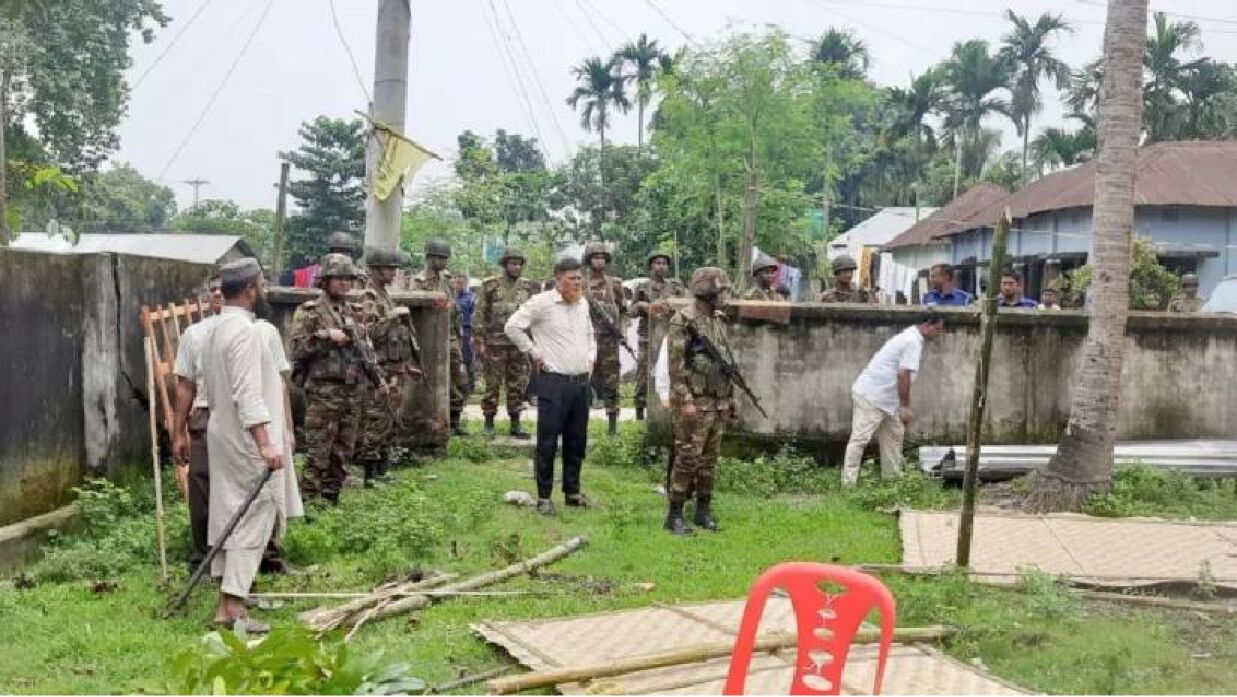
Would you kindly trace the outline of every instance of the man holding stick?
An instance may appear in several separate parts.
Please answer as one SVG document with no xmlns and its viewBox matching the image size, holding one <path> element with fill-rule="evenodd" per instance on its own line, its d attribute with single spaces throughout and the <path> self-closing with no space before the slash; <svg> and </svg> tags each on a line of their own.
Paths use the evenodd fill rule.
<svg viewBox="0 0 1237 697">
<path fill-rule="evenodd" d="M 261 266 L 250 257 L 224 266 L 221 271 L 224 305 L 210 332 L 203 356 L 204 380 L 211 417 L 207 429 L 211 489 L 208 543 L 221 548 L 212 565 L 211 574 L 221 577 L 220 597 L 213 623 L 218 627 L 231 629 L 240 626 L 252 634 L 268 631 L 268 627 L 247 617 L 244 601 L 257 574 L 264 547 L 274 534 L 276 540 L 285 526 L 290 455 L 286 445 L 290 433 L 283 378 L 261 330 L 255 323 L 255 309 L 266 304 Z M 261 478 L 263 468 L 273 473 L 227 539 L 219 539 L 227 523 L 241 508 L 251 487 Z"/>
</svg>

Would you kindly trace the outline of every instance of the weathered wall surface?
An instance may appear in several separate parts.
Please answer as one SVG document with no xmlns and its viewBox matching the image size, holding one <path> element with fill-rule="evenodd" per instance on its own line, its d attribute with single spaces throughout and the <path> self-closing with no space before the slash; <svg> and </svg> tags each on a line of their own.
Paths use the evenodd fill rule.
<svg viewBox="0 0 1237 697">
<path fill-rule="evenodd" d="M 435 303 L 446 298 L 444 294 L 433 292 L 400 292 L 391 294 L 394 301 L 408 307 L 419 342 L 427 389 L 415 389 L 406 393 L 404 416 L 423 436 L 417 439 L 416 446 L 437 447 L 445 444 L 449 417 L 449 374 L 447 361 L 449 333 L 449 319 L 447 309 Z M 294 311 L 299 305 L 318 296 L 317 289 L 270 288 L 268 295 L 274 311 L 273 323 L 279 328 L 287 346 L 292 332 Z"/>
<path fill-rule="evenodd" d="M 730 428 L 733 436 L 761 439 L 786 438 L 809 444 L 836 445 L 848 439 L 851 415 L 850 386 L 882 343 L 915 320 L 918 310 L 912 308 L 835 306 L 810 304 L 792 306 L 787 325 L 748 317 L 755 308 L 739 302 L 731 311 L 731 338 L 744 375 L 771 417 L 766 420 L 740 396 L 740 420 Z M 1237 318 L 1134 313 L 1129 324 L 1117 434 L 1124 439 L 1232 437 L 1237 424 L 1237 390 L 1232 388 L 1233 366 L 1237 366 Z M 1056 443 L 1068 417 L 1070 383 L 1086 333 L 1087 315 L 1074 312 L 1036 313 L 1003 313 L 996 328 L 984 438 L 989 443 Z M 915 417 L 907 437 L 935 443 L 964 443 L 979 344 L 977 316 L 968 310 L 947 311 L 949 333 L 927 345 L 912 395 Z M 667 413 L 658 406 L 650 415 L 650 439 L 664 444 L 667 433 Z"/>
<path fill-rule="evenodd" d="M 70 488 L 80 480 L 84 455 L 82 419 L 82 381 L 83 307 L 80 282 L 83 257 L 0 250 L 0 405 L 0 526 L 45 512 L 68 501 Z"/>
</svg>

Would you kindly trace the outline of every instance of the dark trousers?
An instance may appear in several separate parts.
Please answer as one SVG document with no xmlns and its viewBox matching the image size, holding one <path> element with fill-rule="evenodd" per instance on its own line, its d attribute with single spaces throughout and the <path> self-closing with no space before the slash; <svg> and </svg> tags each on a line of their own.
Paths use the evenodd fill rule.
<svg viewBox="0 0 1237 697">
<path fill-rule="evenodd" d="M 563 465 L 562 488 L 565 495 L 580 494 L 580 473 L 586 449 L 589 412 L 589 380 L 587 375 L 572 377 L 544 372 L 533 377 L 538 411 L 535 474 L 539 499 L 548 499 L 553 494 L 554 464 L 560 434 L 562 438 L 562 457 Z"/>
<path fill-rule="evenodd" d="M 190 564 L 196 567 L 205 557 L 209 547 L 207 543 L 209 512 L 210 478 L 206 432 L 207 421 L 205 415 L 199 416 L 196 410 L 190 418 L 190 445 L 187 493 L 190 518 L 191 543 Z"/>
</svg>

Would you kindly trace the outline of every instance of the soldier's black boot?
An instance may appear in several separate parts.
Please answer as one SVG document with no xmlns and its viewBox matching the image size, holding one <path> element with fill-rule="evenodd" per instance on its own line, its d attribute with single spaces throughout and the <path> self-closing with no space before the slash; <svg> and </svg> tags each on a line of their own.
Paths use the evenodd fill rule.
<svg viewBox="0 0 1237 697">
<path fill-rule="evenodd" d="M 669 501 L 669 511 L 664 526 L 672 534 L 682 536 L 690 535 L 694 534 L 693 529 L 688 526 L 685 521 L 683 515 L 684 501 Z"/>
<path fill-rule="evenodd" d="M 467 436 L 468 432 L 462 427 L 461 420 L 461 412 L 452 412 L 450 415 L 450 424 L 451 434 L 457 436 Z"/>
<path fill-rule="evenodd" d="M 645 421 L 645 407 L 636 407 L 635 412 L 635 419 L 638 421 Z"/>
<path fill-rule="evenodd" d="M 362 464 L 364 476 L 363 481 L 363 488 L 370 489 L 375 486 L 375 480 L 377 476 L 375 462 L 370 460 L 366 460 L 361 463 Z"/>
<path fill-rule="evenodd" d="M 390 473 L 391 466 L 389 457 L 375 462 L 376 478 L 379 483 L 386 484 L 394 483 L 394 479 Z"/>
<path fill-rule="evenodd" d="M 485 415 L 484 431 L 485 435 L 490 436 L 495 435 L 495 415 Z"/>
<path fill-rule="evenodd" d="M 696 498 L 696 506 L 693 520 L 695 524 L 704 529 L 716 532 L 721 531 L 719 526 L 711 514 L 711 495 L 698 494 Z"/>
<path fill-rule="evenodd" d="M 608 430 L 608 435 L 613 436 L 617 434 L 618 420 L 618 414 L 609 414 L 608 417 L 609 421 Z"/>
<path fill-rule="evenodd" d="M 527 440 L 531 438 L 530 434 L 522 429 L 520 422 L 520 417 L 518 413 L 509 415 L 510 423 L 509 435 L 513 438 L 520 440 Z"/>
</svg>

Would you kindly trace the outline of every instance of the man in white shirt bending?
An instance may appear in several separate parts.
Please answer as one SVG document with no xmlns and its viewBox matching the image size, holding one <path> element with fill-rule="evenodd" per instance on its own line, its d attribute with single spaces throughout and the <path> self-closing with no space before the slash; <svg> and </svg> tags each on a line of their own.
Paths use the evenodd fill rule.
<svg viewBox="0 0 1237 697">
<path fill-rule="evenodd" d="M 852 386 L 853 415 L 851 436 L 846 449 L 842 473 L 843 487 L 855 486 L 858 479 L 863 452 L 874 435 L 879 441 L 882 479 L 900 478 L 902 472 L 902 449 L 906 426 L 912 420 L 911 385 L 918 373 L 924 342 L 939 336 L 944 331 L 944 319 L 940 314 L 929 312 L 920 321 L 887 341 L 877 352 Z"/>
<path fill-rule="evenodd" d="M 583 296 L 583 280 L 578 259 L 567 257 L 555 264 L 555 288 L 535 295 L 518 308 L 506 322 L 504 329 L 507 336 L 520 352 L 530 357 L 534 370 L 532 385 L 537 398 L 538 411 L 535 471 L 538 498 L 537 511 L 543 515 L 555 515 L 555 508 L 551 499 L 555 456 L 561 435 L 563 465 L 562 484 L 566 505 L 576 507 L 588 507 L 588 501 L 580 489 L 580 473 L 587 443 L 590 380 L 597 349 L 587 300 Z"/>
</svg>

